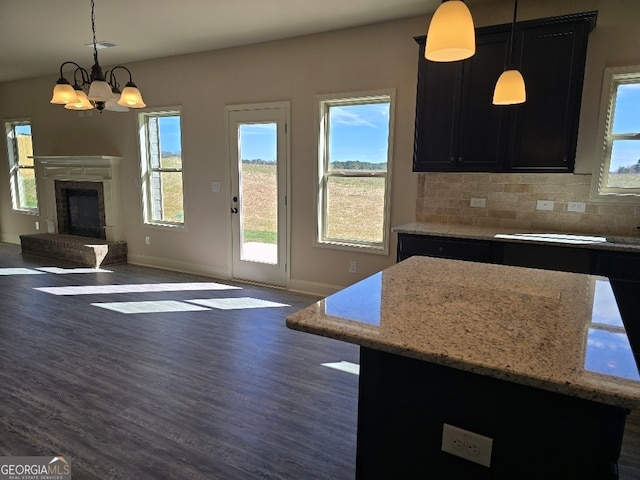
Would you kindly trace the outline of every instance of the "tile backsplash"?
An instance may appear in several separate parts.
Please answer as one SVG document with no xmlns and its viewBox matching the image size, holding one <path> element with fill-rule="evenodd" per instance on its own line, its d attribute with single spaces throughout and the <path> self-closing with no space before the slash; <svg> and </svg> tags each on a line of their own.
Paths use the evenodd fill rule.
<svg viewBox="0 0 640 480">
<path fill-rule="evenodd" d="M 555 174 L 448 173 L 419 173 L 416 212 L 416 221 L 423 222 L 462 224 L 575 233 L 588 233 L 606 235 L 640 235 L 640 206 L 621 204 L 589 202 L 591 175 Z M 585 203 L 585 213 L 568 211 L 569 202 Z M 552 211 L 536 210 L 538 200 L 554 202 Z M 486 199 L 484 208 L 470 207 L 471 198 Z"/>
</svg>

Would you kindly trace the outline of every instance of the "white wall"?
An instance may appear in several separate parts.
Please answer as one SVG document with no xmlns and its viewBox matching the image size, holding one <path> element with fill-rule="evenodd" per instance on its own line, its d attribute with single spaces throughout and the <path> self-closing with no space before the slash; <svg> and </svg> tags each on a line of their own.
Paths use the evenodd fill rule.
<svg viewBox="0 0 640 480">
<path fill-rule="evenodd" d="M 229 276 L 230 221 L 229 216 L 229 170 L 225 147 L 224 106 L 228 104 L 267 102 L 287 100 L 291 102 L 292 239 L 290 268 L 293 288 L 322 292 L 348 284 L 395 263 L 395 234 L 389 256 L 353 253 L 314 247 L 314 192 L 316 164 L 315 95 L 394 88 L 397 95 L 395 126 L 391 225 L 399 225 L 415 220 L 417 175 L 411 172 L 418 48 L 412 37 L 425 34 L 428 16 L 276 42 L 137 63 L 129 65 L 149 107 L 182 106 L 182 113 L 186 229 L 174 232 L 143 225 L 140 193 L 135 181 L 140 177 L 135 113 L 119 114 L 108 112 L 83 117 L 48 103 L 57 75 L 0 85 L 0 118 L 31 117 L 36 155 L 122 155 L 122 184 L 126 238 L 131 261 L 223 277 Z M 590 38 L 582 111 L 576 171 L 591 173 L 603 66 L 640 62 L 640 3 L 636 0 L 534 0 L 520 3 L 519 16 L 521 20 L 599 9 L 598 25 Z M 12 212 L 8 187 L 0 189 L 0 240 L 17 242 L 20 234 L 34 233 L 37 217 Z M 512 3 L 502 1 L 471 3 L 477 26 L 510 22 Z M 350 259 L 358 261 L 358 275 L 347 274 Z M 7 167 L 0 169 L 0 185 L 8 185 Z M 211 181 L 222 181 L 222 192 L 211 193 Z M 7 165 L 6 150 L 0 148 L 0 165 Z M 151 246 L 143 243 L 146 235 L 152 238 Z"/>
</svg>

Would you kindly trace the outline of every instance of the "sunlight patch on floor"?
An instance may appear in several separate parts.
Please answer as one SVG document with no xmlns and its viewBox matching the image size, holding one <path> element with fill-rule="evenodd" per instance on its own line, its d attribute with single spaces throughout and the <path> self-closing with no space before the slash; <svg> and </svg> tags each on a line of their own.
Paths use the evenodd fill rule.
<svg viewBox="0 0 640 480">
<path fill-rule="evenodd" d="M 8 276 L 11 275 L 25 275 L 44 274 L 45 272 L 35 270 L 26 268 L 0 268 L 0 275 Z"/>
<path fill-rule="evenodd" d="M 357 364 L 345 361 L 336 362 L 326 363 L 320 364 L 323 366 L 334 369 L 353 374 L 359 375 L 360 371 L 360 366 Z"/>
<path fill-rule="evenodd" d="M 269 308 L 272 307 L 286 307 L 291 305 L 258 299 L 250 297 L 237 297 L 235 298 L 201 299 L 187 300 L 188 302 L 213 308 L 225 310 L 244 309 Z"/>
<path fill-rule="evenodd" d="M 47 273 L 62 274 L 74 274 L 97 273 L 114 273 L 110 270 L 98 268 L 71 268 L 49 267 L 38 267 L 37 270 L 42 271 Z"/>
<path fill-rule="evenodd" d="M 47 293 L 58 295 L 82 295 L 105 294 L 134 293 L 162 292 L 183 291 L 227 290 L 234 289 L 241 289 L 241 287 L 232 286 L 218 283 L 168 283 L 146 284 L 103 285 L 83 286 L 53 287 L 40 287 L 34 289 Z"/>
<path fill-rule="evenodd" d="M 189 311 L 206 311 L 210 309 L 196 305 L 178 301 L 169 300 L 167 301 L 151 301 L 123 302 L 91 303 L 91 305 L 125 314 L 154 313 L 188 312 Z"/>
</svg>

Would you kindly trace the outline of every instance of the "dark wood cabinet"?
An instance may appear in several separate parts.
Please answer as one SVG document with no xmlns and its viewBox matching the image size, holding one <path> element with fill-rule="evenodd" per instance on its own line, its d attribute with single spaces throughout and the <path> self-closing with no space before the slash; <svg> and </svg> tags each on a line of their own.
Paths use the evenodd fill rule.
<svg viewBox="0 0 640 480">
<path fill-rule="evenodd" d="M 486 240 L 434 235 L 402 233 L 398 232 L 397 261 L 399 262 L 415 255 L 437 257 L 486 263 L 490 263 L 604 276 L 612 280 L 640 283 L 640 252 L 618 251 L 560 245 L 536 244 L 521 242 L 513 242 L 499 239 Z"/>
<path fill-rule="evenodd" d="M 476 54 L 466 61 L 447 63 L 430 62 L 424 59 L 425 37 L 415 37 L 419 47 L 419 56 L 413 171 L 484 171 L 573 172 L 588 33 L 595 27 L 597 11 L 517 23 L 514 58 L 525 79 L 528 101 L 520 106 L 496 106 L 492 104 L 493 88 L 507 61 L 511 26 L 507 24 L 476 29 Z"/>
<path fill-rule="evenodd" d="M 495 242 L 471 239 L 452 238 L 446 237 L 412 234 L 398 233 L 398 241 L 397 260 L 401 261 L 414 255 L 438 257 L 488 263 L 501 263 L 502 256 L 499 244 Z"/>
<path fill-rule="evenodd" d="M 464 62 L 440 63 L 423 60 L 419 65 L 414 154 L 414 171 L 480 171 L 500 169 L 505 160 L 506 146 L 504 130 L 508 127 L 505 109 L 496 108 L 491 102 L 496 79 L 503 70 L 508 44 L 508 36 L 505 31 L 477 37 L 477 54 Z M 424 54 L 425 36 L 416 40 L 421 44 L 420 52 Z"/>
</svg>

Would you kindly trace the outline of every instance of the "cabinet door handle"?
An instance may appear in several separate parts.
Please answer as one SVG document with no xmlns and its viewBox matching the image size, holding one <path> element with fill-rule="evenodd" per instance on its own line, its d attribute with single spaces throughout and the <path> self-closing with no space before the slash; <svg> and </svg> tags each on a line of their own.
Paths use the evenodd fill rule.
<svg viewBox="0 0 640 480">
<path fill-rule="evenodd" d="M 444 250 L 444 249 L 441 245 L 439 248 L 438 246 L 438 251 L 442 253 Z"/>
<path fill-rule="evenodd" d="M 463 162 L 463 157 L 461 156 L 459 157 L 458 158 L 458 162 Z"/>
<path fill-rule="evenodd" d="M 450 157 L 450 162 L 453 163 L 455 162 L 455 157 L 453 156 Z"/>
<path fill-rule="evenodd" d="M 568 157 L 566 156 L 565 155 L 562 159 L 562 161 L 566 163 L 567 161 L 568 163 Z"/>
</svg>

